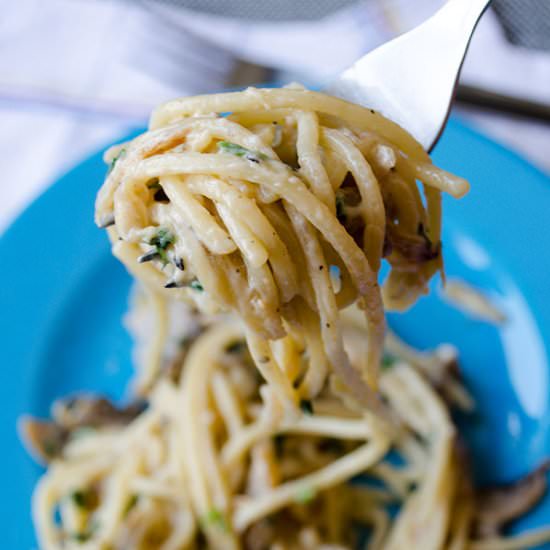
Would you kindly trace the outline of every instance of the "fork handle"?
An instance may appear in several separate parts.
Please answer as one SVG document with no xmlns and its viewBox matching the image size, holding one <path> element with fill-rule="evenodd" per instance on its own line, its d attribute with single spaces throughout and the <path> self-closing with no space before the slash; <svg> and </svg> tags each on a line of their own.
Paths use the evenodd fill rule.
<svg viewBox="0 0 550 550">
<path fill-rule="evenodd" d="M 550 123 L 550 104 L 515 97 L 468 85 L 460 84 L 457 89 L 456 97 L 457 102 L 467 106 L 479 107 L 493 111 L 531 119 L 541 122 Z"/>
</svg>

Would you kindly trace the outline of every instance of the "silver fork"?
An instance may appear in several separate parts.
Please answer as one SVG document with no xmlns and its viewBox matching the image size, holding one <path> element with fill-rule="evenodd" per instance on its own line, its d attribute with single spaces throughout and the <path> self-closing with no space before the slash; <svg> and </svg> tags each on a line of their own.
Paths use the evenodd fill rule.
<svg viewBox="0 0 550 550">
<path fill-rule="evenodd" d="M 325 91 L 341 98 L 375 109 L 407 130 L 429 151 L 435 146 L 446 124 L 458 78 L 468 46 L 477 23 L 491 0 L 449 0 L 438 12 L 422 24 L 405 34 L 381 46 L 360 59 L 329 84 Z"/>
</svg>

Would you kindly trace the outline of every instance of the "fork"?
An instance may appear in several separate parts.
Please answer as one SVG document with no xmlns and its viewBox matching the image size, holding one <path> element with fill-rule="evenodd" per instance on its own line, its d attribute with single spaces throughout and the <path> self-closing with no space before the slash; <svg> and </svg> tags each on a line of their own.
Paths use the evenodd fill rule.
<svg viewBox="0 0 550 550">
<path fill-rule="evenodd" d="M 408 130 L 428 152 L 435 146 L 447 122 L 459 75 L 472 36 L 478 22 L 491 0 L 449 0 L 446 4 L 430 18 L 414 29 L 383 45 L 361 58 L 329 84 L 324 91 L 352 102 L 374 109 Z"/>
</svg>

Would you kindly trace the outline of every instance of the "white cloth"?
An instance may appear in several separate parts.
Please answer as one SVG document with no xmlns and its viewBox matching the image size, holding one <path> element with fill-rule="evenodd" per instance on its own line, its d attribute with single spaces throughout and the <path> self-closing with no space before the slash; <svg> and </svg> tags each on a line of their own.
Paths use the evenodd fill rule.
<svg viewBox="0 0 550 550">
<path fill-rule="evenodd" d="M 364 0 L 323 20 L 305 23 L 255 23 L 192 13 L 154 3 L 80 0 L 0 0 L 0 157 L 4 181 L 0 188 L 0 231 L 48 184 L 83 158 L 121 136 L 131 128 L 144 125 L 151 108 L 161 101 L 184 94 L 222 90 L 237 57 L 280 69 L 285 74 L 309 83 L 322 82 L 374 47 L 420 22 L 442 4 L 440 0 Z M 506 42 L 494 15 L 488 12 L 482 21 L 474 38 L 464 69 L 463 81 L 506 92 L 550 101 L 550 54 L 513 47 Z M 550 172 L 550 129 L 546 126 L 486 114 L 466 113 L 473 122 L 501 141 L 514 147 Z"/>
</svg>

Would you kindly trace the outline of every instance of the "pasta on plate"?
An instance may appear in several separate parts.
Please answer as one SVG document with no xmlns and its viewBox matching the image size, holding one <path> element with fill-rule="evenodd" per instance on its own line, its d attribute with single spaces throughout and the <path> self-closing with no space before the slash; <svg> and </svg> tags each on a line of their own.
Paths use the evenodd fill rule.
<svg viewBox="0 0 550 550">
<path fill-rule="evenodd" d="M 245 333 L 232 317 L 200 321 L 163 370 L 143 404 L 136 402 L 122 409 L 94 396 L 80 396 L 54 404 L 52 422 L 26 420 L 25 431 L 33 447 L 50 465 L 37 487 L 33 503 L 34 519 L 42 549 L 175 550 L 197 548 L 265 550 L 352 550 L 356 549 L 481 550 L 523 549 L 550 539 L 547 528 L 511 538 L 500 537 L 501 527 L 533 506 L 546 490 L 545 466 L 513 486 L 474 491 L 466 453 L 449 413 L 452 408 L 470 412 L 475 405 L 459 379 L 456 367 L 457 351 L 446 344 L 429 353 L 414 351 L 391 334 L 386 343 L 380 391 L 399 428 L 390 432 L 384 422 L 346 395 L 327 386 L 296 415 L 289 415 L 271 387 L 260 378 L 245 342 Z M 344 312 L 343 332 L 353 365 L 365 360 L 364 322 L 358 309 Z M 150 315 L 148 300 L 141 303 Z"/>
</svg>

